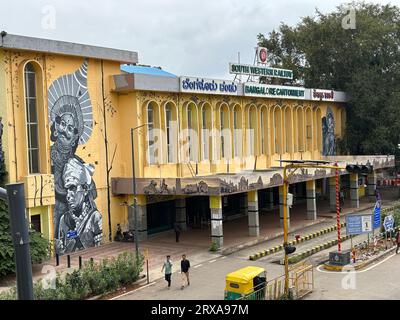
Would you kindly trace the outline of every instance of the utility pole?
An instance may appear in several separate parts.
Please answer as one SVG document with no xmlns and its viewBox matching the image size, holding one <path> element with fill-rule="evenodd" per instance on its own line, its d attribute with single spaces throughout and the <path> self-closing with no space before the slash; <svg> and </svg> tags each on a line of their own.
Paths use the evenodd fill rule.
<svg viewBox="0 0 400 320">
<path fill-rule="evenodd" d="M 15 183 L 11 184 L 7 184 L 6 189 L 0 188 L 0 199 L 7 201 L 10 215 L 11 228 L 11 232 L 15 253 L 15 258 L 17 282 L 17 292 L 19 300 L 34 300 L 33 292 L 32 269 L 32 265 L 30 251 L 30 244 L 28 223 L 26 215 L 24 187 L 24 183 Z"/>
<path fill-rule="evenodd" d="M 149 123 L 145 123 L 143 124 L 133 128 L 131 128 L 131 146 L 132 168 L 132 176 L 133 174 L 132 180 L 133 202 L 134 226 L 135 225 L 134 237 L 136 256 L 137 261 L 139 258 L 139 238 L 138 233 L 139 231 L 138 227 L 137 214 L 136 184 L 135 165 L 135 156 L 134 135 L 134 130 L 135 130 L 147 125 Z"/>
</svg>

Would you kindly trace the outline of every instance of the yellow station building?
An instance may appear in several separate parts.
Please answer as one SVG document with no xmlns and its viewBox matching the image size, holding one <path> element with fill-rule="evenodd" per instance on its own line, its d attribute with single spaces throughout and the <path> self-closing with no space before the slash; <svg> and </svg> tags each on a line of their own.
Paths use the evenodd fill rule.
<svg viewBox="0 0 400 320">
<path fill-rule="evenodd" d="M 139 234 L 142 239 L 173 228 L 175 222 L 184 230 L 204 224 L 210 226 L 210 240 L 223 247 L 223 224 L 226 219 L 247 215 L 249 236 L 259 236 L 259 215 L 261 209 L 279 205 L 283 182 L 281 160 L 290 159 L 328 160 L 333 162 L 367 164 L 373 165 L 374 171 L 365 178 L 340 170 L 342 185 L 348 188 L 352 206 L 357 207 L 364 190 L 360 190 L 360 181 L 368 180 L 366 195 L 373 199 L 376 186 L 376 173 L 394 166 L 394 156 L 335 156 L 335 141 L 343 136 L 346 122 L 346 93 L 323 89 L 262 85 L 255 82 L 243 83 L 194 77 L 179 77 L 160 71 L 160 75 L 143 73 L 137 65 L 139 56 L 134 52 L 19 36 L 2 33 L 0 41 L 0 112 L 2 128 L 2 143 L 8 182 L 24 181 L 27 208 L 32 225 L 55 243 L 58 251 L 62 254 L 113 241 L 118 223 L 124 230 L 135 228 L 132 210 L 134 181 L 137 197 Z M 291 176 L 290 189 L 295 197 L 307 199 L 307 219 L 317 219 L 316 200 L 318 194 L 326 194 L 335 209 L 333 170 L 307 169 Z M 132 169 L 132 154 L 134 154 L 135 180 Z M 131 132 L 134 148 L 132 152 Z"/>
</svg>

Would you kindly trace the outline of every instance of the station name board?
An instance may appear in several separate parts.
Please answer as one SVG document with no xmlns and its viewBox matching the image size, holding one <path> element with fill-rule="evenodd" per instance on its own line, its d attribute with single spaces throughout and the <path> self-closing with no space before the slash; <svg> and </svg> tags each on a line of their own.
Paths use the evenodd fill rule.
<svg viewBox="0 0 400 320">
<path fill-rule="evenodd" d="M 235 82 L 231 81 L 201 78 L 197 77 L 180 77 L 180 91 L 183 92 L 199 93 L 210 94 L 233 95 L 238 95 L 238 86 Z"/>
<path fill-rule="evenodd" d="M 311 89 L 310 89 L 311 91 L 311 100 L 317 100 L 330 101 L 334 101 L 335 97 L 334 95 L 334 91 L 332 90 Z"/>
<path fill-rule="evenodd" d="M 257 66 L 253 65 L 243 64 L 229 63 L 229 72 L 232 74 L 245 75 L 262 76 L 278 78 L 289 79 L 293 79 L 293 70 L 275 68 L 263 66 Z"/>
<path fill-rule="evenodd" d="M 244 83 L 244 96 L 265 97 L 277 98 L 294 99 L 305 99 L 305 95 L 306 89 L 302 87 L 297 87 L 283 86 L 262 84 L 250 83 Z"/>
</svg>

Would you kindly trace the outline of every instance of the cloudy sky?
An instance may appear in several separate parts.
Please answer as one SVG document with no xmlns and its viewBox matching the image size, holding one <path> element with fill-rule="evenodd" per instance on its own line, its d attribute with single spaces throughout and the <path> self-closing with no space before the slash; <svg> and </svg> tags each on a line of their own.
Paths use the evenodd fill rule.
<svg viewBox="0 0 400 320">
<path fill-rule="evenodd" d="M 340 4 L 348 1 L 332 0 L 203 0 L 198 1 L 188 0 L 55 0 L 9 0 L 1 2 L 0 17 L 0 29 L 15 34 L 81 43 L 137 51 L 140 63 L 160 67 L 178 75 L 198 76 L 218 78 L 231 78 L 228 72 L 228 63 L 237 61 L 237 53 L 241 52 L 241 63 L 253 63 L 257 33 L 269 33 L 282 22 L 292 25 L 296 24 L 300 17 L 314 14 L 316 7 L 323 12 L 328 12 Z M 400 0 L 370 0 L 377 3 L 388 3 L 400 5 Z"/>
</svg>

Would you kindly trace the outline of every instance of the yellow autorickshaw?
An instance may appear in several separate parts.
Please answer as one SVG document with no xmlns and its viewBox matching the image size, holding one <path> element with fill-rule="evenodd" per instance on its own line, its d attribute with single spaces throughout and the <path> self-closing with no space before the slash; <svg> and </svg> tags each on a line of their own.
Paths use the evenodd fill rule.
<svg viewBox="0 0 400 320">
<path fill-rule="evenodd" d="M 263 287 L 264 288 L 266 284 L 266 271 L 264 268 L 252 266 L 249 266 L 244 268 L 239 269 L 226 275 L 226 283 L 224 299 L 227 300 L 236 300 L 241 297 L 251 300 L 265 299 Z"/>
</svg>

